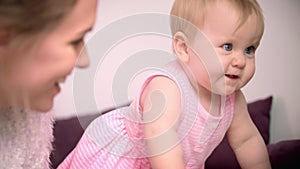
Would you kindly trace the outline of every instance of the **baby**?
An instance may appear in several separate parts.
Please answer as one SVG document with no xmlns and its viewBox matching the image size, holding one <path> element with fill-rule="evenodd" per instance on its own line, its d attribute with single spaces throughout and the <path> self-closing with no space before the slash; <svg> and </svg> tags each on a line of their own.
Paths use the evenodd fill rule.
<svg viewBox="0 0 300 169">
<path fill-rule="evenodd" d="M 162 69 L 155 69 L 148 77 L 135 100 L 128 107 L 120 108 L 101 116 L 92 122 L 81 139 L 77 146 L 61 165 L 60 168 L 164 168 L 180 169 L 187 168 L 204 168 L 205 161 L 227 133 L 227 137 L 241 167 L 248 169 L 266 169 L 271 168 L 266 148 L 263 140 L 248 113 L 246 101 L 240 89 L 247 84 L 254 74 L 255 70 L 255 52 L 259 45 L 264 29 L 264 21 L 260 6 L 255 0 L 216 1 L 212 0 L 175 0 L 171 13 L 171 26 L 173 37 L 173 49 L 178 59 L 168 64 Z"/>
</svg>

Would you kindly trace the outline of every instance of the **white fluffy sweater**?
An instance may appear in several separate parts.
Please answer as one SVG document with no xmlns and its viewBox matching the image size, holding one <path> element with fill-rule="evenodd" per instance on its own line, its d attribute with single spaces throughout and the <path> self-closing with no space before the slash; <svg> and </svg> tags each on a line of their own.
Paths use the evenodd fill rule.
<svg viewBox="0 0 300 169">
<path fill-rule="evenodd" d="M 22 111 L 14 111 L 10 108 L 0 111 L 0 169 L 49 169 L 49 156 L 51 152 L 52 148 L 51 143 L 53 139 L 52 133 L 53 121 L 52 113 L 39 113 L 28 111 L 20 110 Z"/>
</svg>

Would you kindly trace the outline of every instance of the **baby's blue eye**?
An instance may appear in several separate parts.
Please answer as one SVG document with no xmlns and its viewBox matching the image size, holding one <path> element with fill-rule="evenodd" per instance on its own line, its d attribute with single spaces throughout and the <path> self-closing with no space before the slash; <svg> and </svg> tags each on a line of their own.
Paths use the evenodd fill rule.
<svg viewBox="0 0 300 169">
<path fill-rule="evenodd" d="M 223 44 L 223 49 L 227 51 L 231 51 L 232 49 L 232 44 L 225 44 L 224 46 Z"/>
<path fill-rule="evenodd" d="M 254 53 L 255 50 L 253 46 L 246 48 L 245 51 L 246 54 L 250 54 Z"/>
</svg>

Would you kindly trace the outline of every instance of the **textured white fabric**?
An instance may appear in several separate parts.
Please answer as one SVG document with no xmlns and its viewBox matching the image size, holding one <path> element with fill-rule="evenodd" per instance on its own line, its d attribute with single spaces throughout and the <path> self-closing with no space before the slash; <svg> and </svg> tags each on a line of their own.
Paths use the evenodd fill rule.
<svg viewBox="0 0 300 169">
<path fill-rule="evenodd" d="M 51 143 L 53 139 L 52 133 L 53 123 L 53 118 L 51 112 L 45 113 L 34 112 L 22 110 L 13 110 L 9 107 L 8 109 L 0 111 L 0 169 L 48 169 L 50 161 L 49 158 L 52 148 Z"/>
</svg>

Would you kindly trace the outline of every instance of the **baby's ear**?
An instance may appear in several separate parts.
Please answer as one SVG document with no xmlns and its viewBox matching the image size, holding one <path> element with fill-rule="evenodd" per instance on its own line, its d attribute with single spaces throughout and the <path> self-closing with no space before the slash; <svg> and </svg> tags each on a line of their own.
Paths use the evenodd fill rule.
<svg viewBox="0 0 300 169">
<path fill-rule="evenodd" d="M 188 40 L 188 39 L 184 33 L 182 32 L 178 32 L 174 35 L 173 40 L 173 48 L 175 53 L 180 60 L 185 63 L 189 61 L 189 55 L 188 50 L 189 52 L 188 47 L 189 49 Z"/>
</svg>

